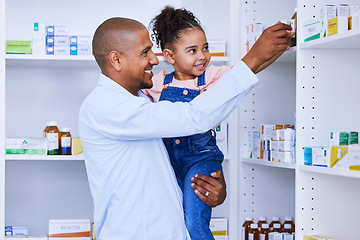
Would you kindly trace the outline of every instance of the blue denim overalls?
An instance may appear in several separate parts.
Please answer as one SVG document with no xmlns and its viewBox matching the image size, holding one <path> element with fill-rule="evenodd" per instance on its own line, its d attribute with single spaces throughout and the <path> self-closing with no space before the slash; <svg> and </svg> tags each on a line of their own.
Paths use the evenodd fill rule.
<svg viewBox="0 0 360 240">
<path fill-rule="evenodd" d="M 210 130 L 202 134 L 197 134 L 184 137 L 168 138 L 164 138 L 163 141 L 167 149 L 171 163 L 176 175 L 178 183 L 183 192 L 184 210 L 186 226 L 190 234 L 192 240 L 204 239 L 209 240 L 214 239 L 209 227 L 211 215 L 211 208 L 200 200 L 195 194 L 191 186 L 191 178 L 196 174 L 201 174 L 210 176 L 211 173 L 222 168 L 221 164 L 224 158 L 223 154 L 216 145 L 215 130 Z M 172 102 L 189 102 L 202 92 L 201 86 L 205 86 L 205 73 L 198 77 L 197 85 L 200 90 L 196 90 L 185 88 L 181 88 L 169 86 L 173 79 L 174 72 L 165 76 L 164 83 L 164 88 L 161 93 L 159 101 L 166 100 Z"/>
</svg>

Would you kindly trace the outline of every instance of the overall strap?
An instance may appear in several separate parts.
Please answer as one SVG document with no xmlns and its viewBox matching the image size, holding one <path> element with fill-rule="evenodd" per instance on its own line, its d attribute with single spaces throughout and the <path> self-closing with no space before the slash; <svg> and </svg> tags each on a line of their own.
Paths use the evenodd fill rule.
<svg viewBox="0 0 360 240">
<path fill-rule="evenodd" d="M 174 70 L 172 73 L 168 74 L 165 76 L 163 84 L 166 85 L 166 84 L 170 84 L 172 82 L 174 75 Z"/>
<path fill-rule="evenodd" d="M 205 83 L 205 70 L 204 72 L 200 77 L 199 75 L 197 85 L 198 87 L 204 85 L 205 85 L 206 81 Z"/>
</svg>

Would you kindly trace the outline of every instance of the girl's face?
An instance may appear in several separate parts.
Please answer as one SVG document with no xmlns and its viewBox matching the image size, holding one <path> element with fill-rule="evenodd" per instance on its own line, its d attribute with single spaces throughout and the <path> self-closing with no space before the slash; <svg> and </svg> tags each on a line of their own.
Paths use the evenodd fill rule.
<svg viewBox="0 0 360 240">
<path fill-rule="evenodd" d="M 173 65 L 175 70 L 175 78 L 179 80 L 186 80 L 193 79 L 203 74 L 211 58 L 206 37 L 203 31 L 197 28 L 192 28 L 187 30 L 182 33 L 179 39 L 174 45 L 174 52 L 173 57 L 174 61 Z"/>
</svg>

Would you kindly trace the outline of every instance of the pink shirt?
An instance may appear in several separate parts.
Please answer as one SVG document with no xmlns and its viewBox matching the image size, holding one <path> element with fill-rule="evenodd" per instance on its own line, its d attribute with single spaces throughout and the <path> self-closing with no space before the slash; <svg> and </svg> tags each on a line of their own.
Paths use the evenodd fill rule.
<svg viewBox="0 0 360 240">
<path fill-rule="evenodd" d="M 200 87 L 207 89 L 213 86 L 218 79 L 224 74 L 228 72 L 232 67 L 230 66 L 219 66 L 221 67 L 211 65 L 206 69 L 205 76 L 205 86 Z M 153 82 L 153 87 L 150 89 L 144 89 L 142 90 L 144 94 L 151 97 L 154 102 L 158 102 L 164 85 L 163 86 L 164 79 L 166 75 L 165 71 L 161 71 L 152 78 Z M 174 78 L 170 85 L 171 86 L 175 87 L 192 89 L 199 90 L 197 83 L 198 78 L 196 77 L 195 79 L 185 80 L 177 80 Z"/>
</svg>

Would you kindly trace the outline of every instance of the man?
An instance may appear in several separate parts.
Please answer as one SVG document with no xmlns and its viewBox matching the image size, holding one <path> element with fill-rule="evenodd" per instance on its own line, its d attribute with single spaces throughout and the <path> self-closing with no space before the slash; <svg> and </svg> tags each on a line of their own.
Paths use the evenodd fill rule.
<svg viewBox="0 0 360 240">
<path fill-rule="evenodd" d="M 258 68 L 283 52 L 288 48 L 290 34 L 285 30 L 292 30 L 288 25 L 278 24 L 268 29 L 242 61 L 220 79 L 216 85 L 189 103 L 172 103 L 165 101 L 153 103 L 141 93 L 140 89 L 152 87 L 152 67 L 160 62 L 152 51 L 152 46 L 147 29 L 140 23 L 132 19 L 120 18 L 113 18 L 107 20 L 98 27 L 93 37 L 93 53 L 102 73 L 98 84 L 82 104 L 79 116 L 79 128 L 85 156 L 85 162 L 94 204 L 94 212 L 95 232 L 99 240 L 111 240 L 125 239 L 134 240 L 155 239 L 167 240 L 190 239 L 185 226 L 182 203 L 182 194 L 179 188 L 161 137 L 185 136 L 206 131 L 225 119 L 238 105 L 243 97 L 257 84 L 258 80 L 254 73 Z M 200 175 L 194 178 L 194 187 L 196 195 L 211 207 L 223 203 L 225 196 L 225 184 L 221 172 L 217 172 L 213 178 Z"/>
</svg>

